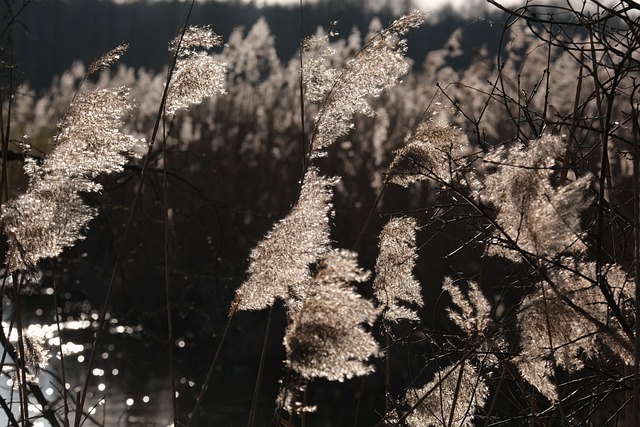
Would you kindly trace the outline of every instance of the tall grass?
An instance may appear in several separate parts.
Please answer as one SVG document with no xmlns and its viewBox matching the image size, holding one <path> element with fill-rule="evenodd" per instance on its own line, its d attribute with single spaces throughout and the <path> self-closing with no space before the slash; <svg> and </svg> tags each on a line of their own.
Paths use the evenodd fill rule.
<svg viewBox="0 0 640 427">
<path fill-rule="evenodd" d="M 6 302 L 6 324 L 1 333 L 3 371 L 17 391 L 0 400 L 8 425 L 24 425 L 43 417 L 51 425 L 99 424 L 90 384 L 106 331 L 119 311 L 166 344 L 173 425 L 200 425 L 219 409 L 207 396 L 222 385 L 219 370 L 249 370 L 241 364 L 253 359 L 257 369 L 255 384 L 246 390 L 248 425 L 320 425 L 324 413 L 332 422 L 394 426 L 549 425 L 638 425 L 640 415 L 637 268 L 640 250 L 638 187 L 638 4 L 629 1 L 611 6 L 589 1 L 584 7 L 528 5 L 511 11 L 490 0 L 505 13 L 504 31 L 496 58 L 479 49 L 465 70 L 449 66 L 467 48 L 463 29 L 454 33 L 443 49 L 430 53 L 421 71 L 410 71 L 405 35 L 424 22 L 421 12 L 413 12 L 383 27 L 374 21 L 367 36 L 354 32 L 343 41 L 321 32 L 302 41 L 299 57 L 281 65 L 264 20 L 245 33 L 235 32 L 226 46 L 210 27 L 185 27 L 169 45 L 170 67 L 161 75 L 113 66 L 126 47 L 120 46 L 87 67 L 75 66 L 51 91 L 37 98 L 14 86 L 11 69 L 2 92 L 3 184 L 2 229 L 7 241 L 2 289 Z M 65 368 L 62 309 L 57 299 L 70 289 L 86 287 L 83 270 L 103 244 L 111 250 L 94 281 L 107 289 L 85 291 L 103 304 L 95 315 L 86 375 L 73 385 Z M 25 301 L 42 289 L 52 289 L 57 340 L 46 342 L 23 311 Z M 177 383 L 190 358 L 204 359 L 208 367 L 188 390 Z M 45 370 L 60 369 L 58 392 L 45 398 L 36 379 Z M 259 408 L 264 381 L 275 374 L 282 376 L 268 414 Z M 180 337 L 209 344 L 209 353 L 181 351 Z M 242 322 L 266 308 L 266 329 Z M 320 398 L 323 391 L 360 390 L 342 393 L 334 406 Z M 61 116 L 51 143 L 34 137 L 51 132 L 54 113 Z M 24 161 L 24 176 L 11 167 L 9 153 Z M 61 364 L 48 363 L 48 353 L 61 359 Z M 362 404 L 371 395 L 377 395 L 373 405 Z"/>
</svg>

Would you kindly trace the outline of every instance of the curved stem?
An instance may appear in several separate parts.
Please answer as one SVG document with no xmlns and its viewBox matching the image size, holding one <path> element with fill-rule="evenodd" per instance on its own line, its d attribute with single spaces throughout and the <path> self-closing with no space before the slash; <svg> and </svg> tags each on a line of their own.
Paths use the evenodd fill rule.
<svg viewBox="0 0 640 427">
<path fill-rule="evenodd" d="M 189 420 L 186 427 L 192 426 L 193 421 L 196 417 L 196 413 L 202 402 L 204 397 L 204 395 L 207 390 L 212 377 L 215 370 L 215 367 L 221 354 L 221 351 L 231 324 L 233 316 L 229 316 L 227 324 L 225 328 L 216 352 L 211 364 L 205 380 L 201 390 L 199 394 L 195 405 L 192 411 L 189 415 Z"/>
<path fill-rule="evenodd" d="M 174 426 L 178 426 L 177 394 L 174 343 L 172 303 L 171 294 L 169 257 L 170 253 L 169 236 L 170 232 L 169 221 L 169 204 L 168 199 L 167 152 L 166 140 L 167 136 L 164 127 L 165 124 L 163 120 L 163 139 L 162 143 L 163 163 L 162 170 L 163 168 L 163 212 L 164 234 L 164 268 L 165 290 L 167 317 L 168 337 L 169 369 L 172 394 L 171 398 Z"/>
<path fill-rule="evenodd" d="M 139 201 L 141 198 L 143 188 L 150 161 L 152 151 L 155 145 L 156 140 L 160 125 L 164 117 L 164 112 L 171 80 L 177 60 L 177 55 L 174 55 L 168 69 L 166 82 L 156 117 L 146 156 L 143 165 L 139 180 L 140 182 L 133 200 L 123 234 L 112 273 L 107 290 L 103 307 L 99 320 L 89 359 L 83 387 L 78 400 L 76 415 L 74 423 L 74 427 L 80 427 L 81 421 L 81 416 L 88 392 L 88 388 L 92 377 L 91 373 L 97 356 L 99 344 L 100 344 L 107 324 L 108 310 L 119 269 L 133 224 L 133 222 Z M 176 48 L 177 53 L 180 49 L 181 43 L 187 28 L 186 24 L 189 20 L 196 0 L 192 0 L 178 44 Z"/>
<path fill-rule="evenodd" d="M 264 373 L 264 367 L 266 359 L 267 350 L 271 327 L 273 314 L 273 303 L 269 309 L 263 344 L 255 386 L 250 410 L 248 427 L 254 427 L 256 419 L 258 401 L 259 399 L 262 380 Z"/>
</svg>

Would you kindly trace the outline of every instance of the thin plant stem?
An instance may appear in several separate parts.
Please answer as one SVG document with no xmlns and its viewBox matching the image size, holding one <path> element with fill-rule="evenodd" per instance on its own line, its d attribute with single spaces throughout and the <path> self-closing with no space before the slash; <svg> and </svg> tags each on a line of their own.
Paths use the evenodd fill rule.
<svg viewBox="0 0 640 427">
<path fill-rule="evenodd" d="M 304 176 L 307 167 L 306 148 L 305 123 L 305 113 L 304 94 L 303 71 L 304 73 L 303 64 L 303 43 L 304 39 L 303 30 L 303 0 L 299 0 L 299 92 L 300 114 L 301 137 L 300 141 L 301 145 L 302 165 L 302 176 Z M 300 186 L 298 190 L 300 192 Z"/>
<path fill-rule="evenodd" d="M 3 85 L 0 83 L 0 148 L 2 152 L 2 168 L 0 182 L 0 201 L 5 201 L 8 197 L 8 182 L 7 167 L 9 139 L 11 127 L 11 114 L 13 103 L 13 72 L 12 59 L 8 61 L 8 80 L 9 87 L 8 92 L 6 125 L 4 115 L 4 98 Z M 4 36 L 5 32 L 9 32 L 7 49 L 12 58 L 12 33 L 13 25 L 17 15 L 12 13 L 12 2 L 7 2 L 7 12 L 11 18 L 0 35 L 0 37 Z M 4 398 L 0 397 L 0 405 L 7 416 L 7 425 L 18 426 L 18 422 Z M 2 329 L 0 339 L 3 349 L 0 368 L 3 368 L 8 349 L 7 344 L 10 344 Z M 1 295 L 4 295 L 5 286 L 8 276 L 6 270 L 2 279 L 2 291 Z M 2 204 L 0 204 L 0 215 L 2 212 Z"/>
<path fill-rule="evenodd" d="M 208 388 L 220 356 L 221 354 L 222 348 L 227 336 L 233 317 L 234 316 L 229 316 L 227 324 L 225 328 L 222 336 L 219 343 L 215 354 L 204 382 L 201 390 L 199 394 L 195 405 L 192 411 L 189 415 L 189 420 L 186 427 L 192 426 L 193 421 L 196 417 L 196 413 L 203 401 L 205 393 Z"/>
<path fill-rule="evenodd" d="M 501 371 L 497 387 L 496 388 L 493 399 L 491 400 L 491 404 L 487 412 L 485 417 L 485 421 L 482 427 L 488 427 L 493 413 L 498 403 L 498 396 L 500 396 L 503 384 L 504 384 L 506 376 L 507 366 L 504 366 Z"/>
<path fill-rule="evenodd" d="M 386 343 L 384 351 L 385 357 L 385 381 L 386 389 L 391 393 L 392 366 L 391 349 L 393 344 L 391 334 L 389 330 L 385 330 L 385 337 Z M 389 413 L 391 409 L 390 400 L 388 397 L 385 401 L 385 413 Z"/>
<path fill-rule="evenodd" d="M 443 381 L 447 378 L 467 360 L 474 352 L 475 350 L 472 349 L 463 354 L 460 360 L 450 367 L 450 369 L 440 376 L 439 381 L 435 384 L 428 390 L 401 416 L 395 422 L 392 427 L 397 427 L 402 426 L 407 417 L 417 409 L 436 388 L 440 387 Z M 384 418 L 381 421 L 377 423 L 375 427 L 381 427 L 386 424 Z"/>
<path fill-rule="evenodd" d="M 368 227 L 375 213 L 385 191 L 389 182 L 389 176 L 388 174 L 383 183 L 382 187 L 379 191 L 376 199 L 368 214 L 366 219 L 357 237 L 352 246 L 352 250 L 356 250 L 362 239 L 366 230 Z"/>
<path fill-rule="evenodd" d="M 353 427 L 358 427 L 359 419 L 363 398 L 363 396 L 365 392 L 365 387 L 366 377 L 362 377 L 360 381 L 360 385 L 357 402 L 355 412 Z"/>
<path fill-rule="evenodd" d="M 23 334 L 20 295 L 20 287 L 18 281 L 14 281 L 13 291 L 14 301 L 13 303 L 14 309 L 13 315 L 15 319 L 16 330 L 18 337 L 17 347 L 15 356 L 16 374 L 15 378 L 18 382 L 18 387 L 21 411 L 22 411 L 22 422 L 24 426 L 28 417 L 28 397 L 26 376 L 25 353 L 25 346 Z"/>
<path fill-rule="evenodd" d="M 156 117 L 152 133 L 139 179 L 139 184 L 132 203 L 119 248 L 112 272 L 101 314 L 99 320 L 89 360 L 82 391 L 79 397 L 78 401 L 74 427 L 80 427 L 80 415 L 84 406 L 91 377 L 91 373 L 97 356 L 98 348 L 104 332 L 108 315 L 108 310 L 116 280 L 128 240 L 139 201 L 141 197 L 144 184 L 150 161 L 152 151 L 154 147 L 161 122 L 164 116 L 164 112 L 171 80 L 177 59 L 177 53 L 172 59 L 168 68 L 166 81 L 161 100 Z M 194 6 L 195 0 L 192 1 L 190 5 L 182 32 L 175 52 L 179 52 L 183 37 L 187 29 L 187 24 L 190 18 Z"/>
<path fill-rule="evenodd" d="M 611 87 L 608 94 L 605 93 L 607 101 L 606 111 L 602 111 L 602 103 L 603 101 L 601 91 L 605 91 L 601 83 L 598 79 L 597 71 L 598 64 L 596 60 L 596 56 L 592 32 L 590 32 L 591 38 L 591 57 L 593 69 L 592 74 L 594 80 L 596 99 L 596 103 L 598 110 L 598 114 L 601 119 L 601 159 L 599 177 L 599 183 L 596 218 L 595 255 L 595 271 L 596 281 L 608 305 L 621 327 L 631 340 L 634 334 L 621 312 L 613 297 L 612 293 L 605 280 L 602 270 L 603 261 L 602 256 L 604 241 L 605 191 L 607 179 L 610 179 L 610 174 L 608 156 L 609 136 L 611 117 L 619 75 L 616 73 L 611 83 Z"/>
<path fill-rule="evenodd" d="M 8 51 L 9 49 L 9 74 L 8 78 L 9 82 L 6 124 L 4 123 L 3 114 L 4 109 L 2 107 L 3 102 L 2 89 L 0 84 L 0 132 L 2 156 L 2 170 L 0 188 L 0 201 L 4 202 L 4 201 L 8 200 L 8 183 L 7 166 L 9 151 L 9 142 L 11 127 L 11 119 L 13 103 L 13 91 L 14 77 L 13 72 L 14 68 L 12 64 L 13 62 L 13 52 L 12 33 L 13 25 L 9 25 L 7 28 L 9 31 Z M 0 205 L 0 213 L 2 213 L 2 205 Z"/>
<path fill-rule="evenodd" d="M 307 419 L 307 412 L 303 410 L 300 416 L 301 422 L 301 427 L 306 427 L 307 423 L 306 421 Z M 303 392 L 303 406 L 306 407 L 308 402 L 308 389 L 306 386 Z"/>
<path fill-rule="evenodd" d="M 15 22 L 19 16 L 26 8 L 31 2 L 31 0 L 23 0 L 23 3 L 19 9 L 15 13 L 9 12 L 9 14 L 11 17 L 3 29 L 0 33 L 0 38 L 4 36 L 4 34 L 12 29 Z M 4 3 L 10 6 L 12 3 L 9 1 L 5 1 Z"/>
<path fill-rule="evenodd" d="M 9 406 L 4 398 L 0 396 L 0 406 L 4 412 L 7 417 L 7 426 L 15 427 L 19 427 L 19 424 Z"/>
<path fill-rule="evenodd" d="M 451 427 L 453 422 L 456 406 L 458 399 L 461 385 L 464 375 L 464 371 L 466 363 L 466 358 L 460 365 L 458 377 L 456 381 L 456 385 L 453 398 L 451 404 L 450 412 L 448 421 L 447 426 Z M 469 342 L 467 339 L 465 342 L 465 353 L 469 347 Z"/>
<path fill-rule="evenodd" d="M 552 332 L 552 327 L 549 313 L 548 298 L 546 289 L 543 285 L 541 288 L 543 297 L 542 300 L 544 307 L 544 312 L 547 337 L 549 344 L 549 353 L 551 365 L 556 378 L 558 377 L 559 370 L 556 357 L 556 349 L 553 338 Z M 563 427 L 567 425 L 567 419 L 562 401 L 560 390 L 556 381 L 554 384 L 558 398 L 558 403 L 557 403 Z"/>
<path fill-rule="evenodd" d="M 633 378 L 632 421 L 632 426 L 637 426 L 640 421 L 640 316 L 637 314 L 640 313 L 640 158 L 640 146 L 639 135 L 640 131 L 638 123 L 638 105 L 633 103 L 634 96 L 631 96 L 631 103 L 633 138 L 633 193 L 634 201 L 633 205 L 634 209 L 634 273 L 635 295 L 635 328 Z M 639 86 L 634 86 L 634 94 L 637 90 Z"/>
<path fill-rule="evenodd" d="M 167 137 L 165 129 L 165 122 L 163 119 L 163 135 L 162 146 L 163 164 L 162 168 L 163 172 L 163 212 L 164 234 L 164 268 L 165 290 L 167 317 L 169 365 L 172 395 L 171 396 L 174 425 L 178 426 L 177 395 L 175 356 L 175 350 L 173 324 L 173 320 L 170 277 L 171 271 L 169 263 L 170 261 L 169 228 L 169 213 L 167 164 L 168 160 L 167 155 Z"/>
<path fill-rule="evenodd" d="M 551 63 L 552 43 L 550 38 L 547 44 L 547 66 L 545 78 L 545 88 L 542 118 L 542 122 L 539 129 L 538 134 L 542 134 L 546 125 L 547 119 L 547 114 L 549 106 L 549 98 L 551 87 L 550 88 L 551 68 Z"/>
<path fill-rule="evenodd" d="M 360 230 L 358 235 L 351 248 L 354 252 L 361 242 L 365 232 L 370 224 L 375 213 L 390 182 L 392 172 L 390 164 L 386 172 L 385 178 L 372 207 L 371 208 L 363 225 Z M 437 93 L 433 95 L 427 107 L 423 111 L 421 116 L 413 130 L 412 137 L 416 132 L 420 124 L 427 118 L 430 109 L 436 98 Z M 442 91 L 439 87 L 438 91 Z"/>
<path fill-rule="evenodd" d="M 249 417 L 248 427 L 254 427 L 256 422 L 257 408 L 261 387 L 262 381 L 264 374 L 264 366 L 265 366 L 268 343 L 270 335 L 273 313 L 273 305 L 271 305 L 269 310 L 261 354 L 257 376 L 250 410 Z"/>
<path fill-rule="evenodd" d="M 54 287 L 53 297 L 54 301 L 54 314 L 58 335 L 60 342 L 59 355 L 60 353 L 60 364 L 63 400 L 64 415 L 63 422 L 65 427 L 69 427 L 69 414 L 68 395 L 66 376 L 65 361 L 65 357 L 63 349 L 63 344 L 60 323 L 60 314 L 58 310 L 59 308 L 57 296 L 57 290 L 55 286 Z"/>
<path fill-rule="evenodd" d="M 568 138 L 567 137 L 568 145 L 564 157 L 561 171 L 560 180 L 561 185 L 566 182 L 570 166 L 571 166 L 572 150 L 572 145 L 575 138 L 576 129 L 578 124 L 578 115 L 580 102 L 581 90 L 583 79 L 584 64 L 580 61 L 579 75 L 578 73 L 576 91 L 574 101 L 573 113 Z"/>
<path fill-rule="evenodd" d="M 282 382 L 282 388 L 285 394 L 282 400 L 283 402 L 287 400 L 290 389 L 289 385 L 292 380 L 293 382 L 291 371 L 291 369 L 287 368 L 285 378 Z M 275 425 L 279 427 L 279 426 L 284 425 L 291 425 L 287 420 L 283 420 L 282 407 L 278 406 L 274 415 L 275 421 Z M 291 414 L 289 414 L 289 420 L 293 419 L 292 418 Z"/>
</svg>

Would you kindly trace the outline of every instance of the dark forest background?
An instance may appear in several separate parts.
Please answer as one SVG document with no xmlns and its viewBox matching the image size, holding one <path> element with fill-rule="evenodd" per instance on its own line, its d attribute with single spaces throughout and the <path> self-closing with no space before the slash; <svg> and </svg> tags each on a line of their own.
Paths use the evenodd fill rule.
<svg viewBox="0 0 640 427">
<path fill-rule="evenodd" d="M 28 81 L 33 89 L 40 90 L 49 87 L 53 76 L 62 74 L 76 59 L 87 64 L 120 43 L 127 43 L 131 45 L 121 63 L 131 67 L 157 71 L 167 64 L 166 41 L 174 37 L 185 16 L 185 3 L 177 1 L 137 2 L 122 4 L 99 0 L 33 0 L 20 14 L 18 20 L 22 30 L 14 32 L 13 57 L 23 81 Z M 288 61 L 298 48 L 300 31 L 299 25 L 300 11 L 297 7 L 275 6 L 259 7 L 252 3 L 246 4 L 238 1 L 222 2 L 198 3 L 189 21 L 194 25 L 209 25 L 226 40 L 234 28 L 241 27 L 248 31 L 260 17 L 264 17 L 275 39 L 275 48 L 281 60 Z M 446 7 L 441 9 L 427 12 L 428 23 L 410 34 L 408 56 L 413 59 L 416 67 L 420 67 L 428 52 L 442 47 L 454 29 L 465 27 L 466 40 L 471 40 L 478 47 L 496 48 L 501 26 L 492 23 L 501 19 L 494 12 L 493 16 L 475 16 L 471 19 L 460 16 L 452 8 Z M 337 20 L 335 31 L 341 36 L 348 36 L 354 26 L 364 35 L 373 18 L 377 17 L 384 26 L 400 14 L 415 8 L 409 0 L 387 2 L 393 5 L 372 11 L 366 0 L 351 0 L 347 1 L 325 0 L 313 4 L 305 4 L 302 10 L 303 24 L 302 33 L 306 36 L 313 34 L 319 26 L 327 30 Z"/>
</svg>

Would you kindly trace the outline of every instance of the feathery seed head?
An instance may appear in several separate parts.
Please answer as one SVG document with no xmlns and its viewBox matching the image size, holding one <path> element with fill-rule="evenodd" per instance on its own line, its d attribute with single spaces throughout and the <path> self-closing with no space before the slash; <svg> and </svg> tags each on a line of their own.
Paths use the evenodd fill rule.
<svg viewBox="0 0 640 427">
<path fill-rule="evenodd" d="M 529 147 L 498 148 L 483 159 L 489 172 L 485 180 L 480 200 L 494 206 L 496 210 L 496 221 L 506 235 L 522 249 L 536 255 L 551 258 L 568 251 L 580 253 L 587 249 L 581 239 L 580 214 L 588 206 L 589 200 L 584 195 L 584 191 L 591 181 L 591 176 L 585 176 L 558 188 L 552 187 L 551 180 L 555 158 L 564 151 L 564 144 L 559 137 L 545 136 L 530 142 Z M 509 244 L 505 245 L 500 244 L 501 236 L 497 235 L 489 250 L 489 254 L 502 256 L 518 262 L 521 256 Z"/>
<path fill-rule="evenodd" d="M 316 285 L 344 285 L 357 282 L 361 283 L 367 281 L 371 273 L 358 267 L 357 253 L 348 250 L 340 249 L 333 249 L 324 254 L 322 259 L 316 265 L 313 272 L 313 279 Z"/>
<path fill-rule="evenodd" d="M 45 347 L 45 339 L 41 334 L 37 334 L 30 328 L 22 330 L 22 341 L 24 345 L 22 353 L 19 351 L 16 353 L 20 356 L 24 352 L 24 363 L 29 372 L 27 376 L 28 381 L 37 383 L 39 376 L 47 366 L 51 356 Z"/>
<path fill-rule="evenodd" d="M 633 345 L 624 333 L 617 320 L 613 318 L 609 307 L 594 278 L 595 265 L 564 257 L 560 263 L 564 268 L 550 268 L 548 275 L 554 287 L 545 282 L 539 282 L 533 292 L 522 300 L 518 317 L 520 337 L 521 353 L 515 361 L 522 376 L 542 394 L 554 402 L 558 400 L 557 391 L 552 380 L 554 376 L 551 360 L 553 356 L 558 367 L 565 369 L 570 374 L 578 371 L 584 367 L 583 356 L 592 357 L 604 356 L 604 349 L 608 348 L 629 366 L 633 363 Z M 624 271 L 617 264 L 602 268 L 606 275 L 606 282 L 621 310 L 625 313 L 634 313 L 633 301 L 635 294 L 635 286 L 628 280 Z M 568 303 L 567 299 L 585 311 L 587 316 L 574 310 Z M 603 331 L 603 327 L 608 329 L 608 334 Z"/>
<path fill-rule="evenodd" d="M 215 33 L 210 26 L 191 26 L 185 30 L 184 35 L 180 34 L 170 41 L 169 46 L 169 51 L 175 54 L 179 46 L 178 56 L 188 56 L 192 54 L 194 50 L 198 49 L 209 50 L 213 48 L 222 46 L 222 37 Z"/>
<path fill-rule="evenodd" d="M 322 108 L 315 119 L 315 129 L 311 143 L 311 157 L 321 157 L 326 155 L 325 149 L 334 143 L 338 138 L 347 134 L 353 128 L 352 119 L 354 114 L 372 115 L 373 111 L 368 101 L 369 97 L 379 96 L 385 89 L 398 83 L 399 77 L 408 71 L 409 66 L 404 60 L 406 45 L 403 39 L 397 37 L 403 35 L 410 29 L 419 26 L 423 21 L 422 14 L 416 11 L 397 20 L 386 29 L 373 36 L 358 53 L 336 76 L 331 84 L 324 78 L 333 74 L 312 73 L 312 76 L 325 76 L 321 79 L 323 88 L 330 88 L 327 94 Z"/>
<path fill-rule="evenodd" d="M 111 88 L 98 90 L 79 96 L 62 120 L 55 141 L 55 146 L 40 166 L 32 161 L 25 162 L 25 170 L 29 176 L 29 186 L 26 193 L 4 205 L 1 217 L 9 243 L 6 259 L 7 269 L 11 271 L 32 267 L 43 258 L 58 256 L 64 248 L 72 246 L 78 239 L 82 239 L 81 232 L 95 215 L 95 210 L 85 205 L 79 193 L 100 191 L 100 185 L 92 181 L 96 176 L 120 171 L 129 157 L 137 157 L 136 150 L 141 141 L 121 132 L 122 118 L 132 107 L 126 88 Z"/>
<path fill-rule="evenodd" d="M 453 322 L 470 336 L 477 335 L 482 335 L 489 325 L 491 312 L 491 306 L 476 283 L 472 281 L 468 281 L 469 289 L 467 295 L 464 295 L 459 285 L 455 284 L 450 277 L 446 277 L 442 288 L 451 296 L 453 303 L 459 310 L 447 309 L 448 316 Z"/>
<path fill-rule="evenodd" d="M 316 284 L 306 297 L 299 310 L 294 316 L 285 336 L 284 341 L 287 352 L 287 364 L 304 378 L 310 379 L 319 377 L 334 381 L 365 375 L 373 371 L 374 367 L 369 364 L 370 358 L 379 356 L 379 347 L 369 332 L 364 329 L 363 325 L 371 325 L 379 314 L 374 306 L 347 286 L 336 284 Z"/>
<path fill-rule="evenodd" d="M 89 66 L 87 74 L 92 74 L 97 71 L 101 70 L 110 66 L 118 60 L 125 53 L 129 46 L 129 44 L 123 43 L 103 55 L 97 59 Z"/>
<path fill-rule="evenodd" d="M 328 35 L 318 35 L 307 38 L 303 45 L 305 56 L 302 68 L 302 75 L 304 87 L 304 94 L 306 98 L 311 101 L 322 101 L 335 83 L 338 75 L 338 71 L 328 66 L 329 58 L 336 53 L 330 44 Z"/>
<path fill-rule="evenodd" d="M 437 120 L 427 120 L 421 122 L 413 133 L 408 139 L 405 146 L 395 152 L 395 157 L 389 168 L 390 182 L 406 187 L 415 182 L 430 178 L 443 182 L 450 183 L 458 174 L 458 170 L 464 163 L 464 152 L 468 145 L 468 139 L 462 131 Z"/>
<path fill-rule="evenodd" d="M 226 65 L 219 62 L 209 55 L 207 51 L 213 47 L 222 45 L 221 38 L 208 27 L 189 27 L 185 32 L 183 37 L 179 36 L 173 39 L 169 45 L 170 52 L 175 52 L 178 47 L 177 58 L 169 84 L 165 109 L 168 114 L 173 114 L 180 110 L 186 109 L 192 105 L 201 103 L 203 99 L 225 94 L 226 80 Z"/>
<path fill-rule="evenodd" d="M 476 410 L 483 408 L 489 395 L 489 391 L 484 378 L 471 363 L 461 363 L 441 369 L 433 380 L 422 388 L 408 390 L 404 399 L 406 405 L 411 407 L 420 402 L 414 411 L 406 418 L 406 422 L 409 427 L 435 426 L 450 426 L 473 427 Z"/>
<path fill-rule="evenodd" d="M 173 114 L 180 110 L 184 110 L 188 108 L 192 105 L 200 104 L 204 99 L 225 94 L 226 82 L 226 66 L 203 52 L 195 52 L 177 60 L 173 75 L 170 81 L 167 97 L 166 110 L 168 114 Z"/>
<path fill-rule="evenodd" d="M 248 278 L 237 291 L 233 307 L 240 310 L 257 310 L 265 308 L 273 303 L 276 298 L 284 300 L 289 308 L 297 307 L 305 293 L 311 278 L 310 266 L 320 261 L 323 255 L 327 253 L 329 246 L 329 216 L 331 209 L 332 188 L 337 180 L 324 177 L 314 168 L 310 168 L 305 175 L 299 199 L 289 214 L 275 225 L 265 237 L 252 251 L 249 258 Z"/>
<path fill-rule="evenodd" d="M 416 234 L 417 222 L 414 218 L 406 217 L 404 218 L 393 218 L 385 225 L 380 233 L 379 252 L 375 267 L 376 275 L 373 283 L 374 295 L 383 310 L 384 319 L 391 322 L 395 322 L 401 318 L 418 320 L 417 311 L 410 306 L 423 307 L 423 302 L 420 284 L 413 275 L 416 257 Z"/>
</svg>

